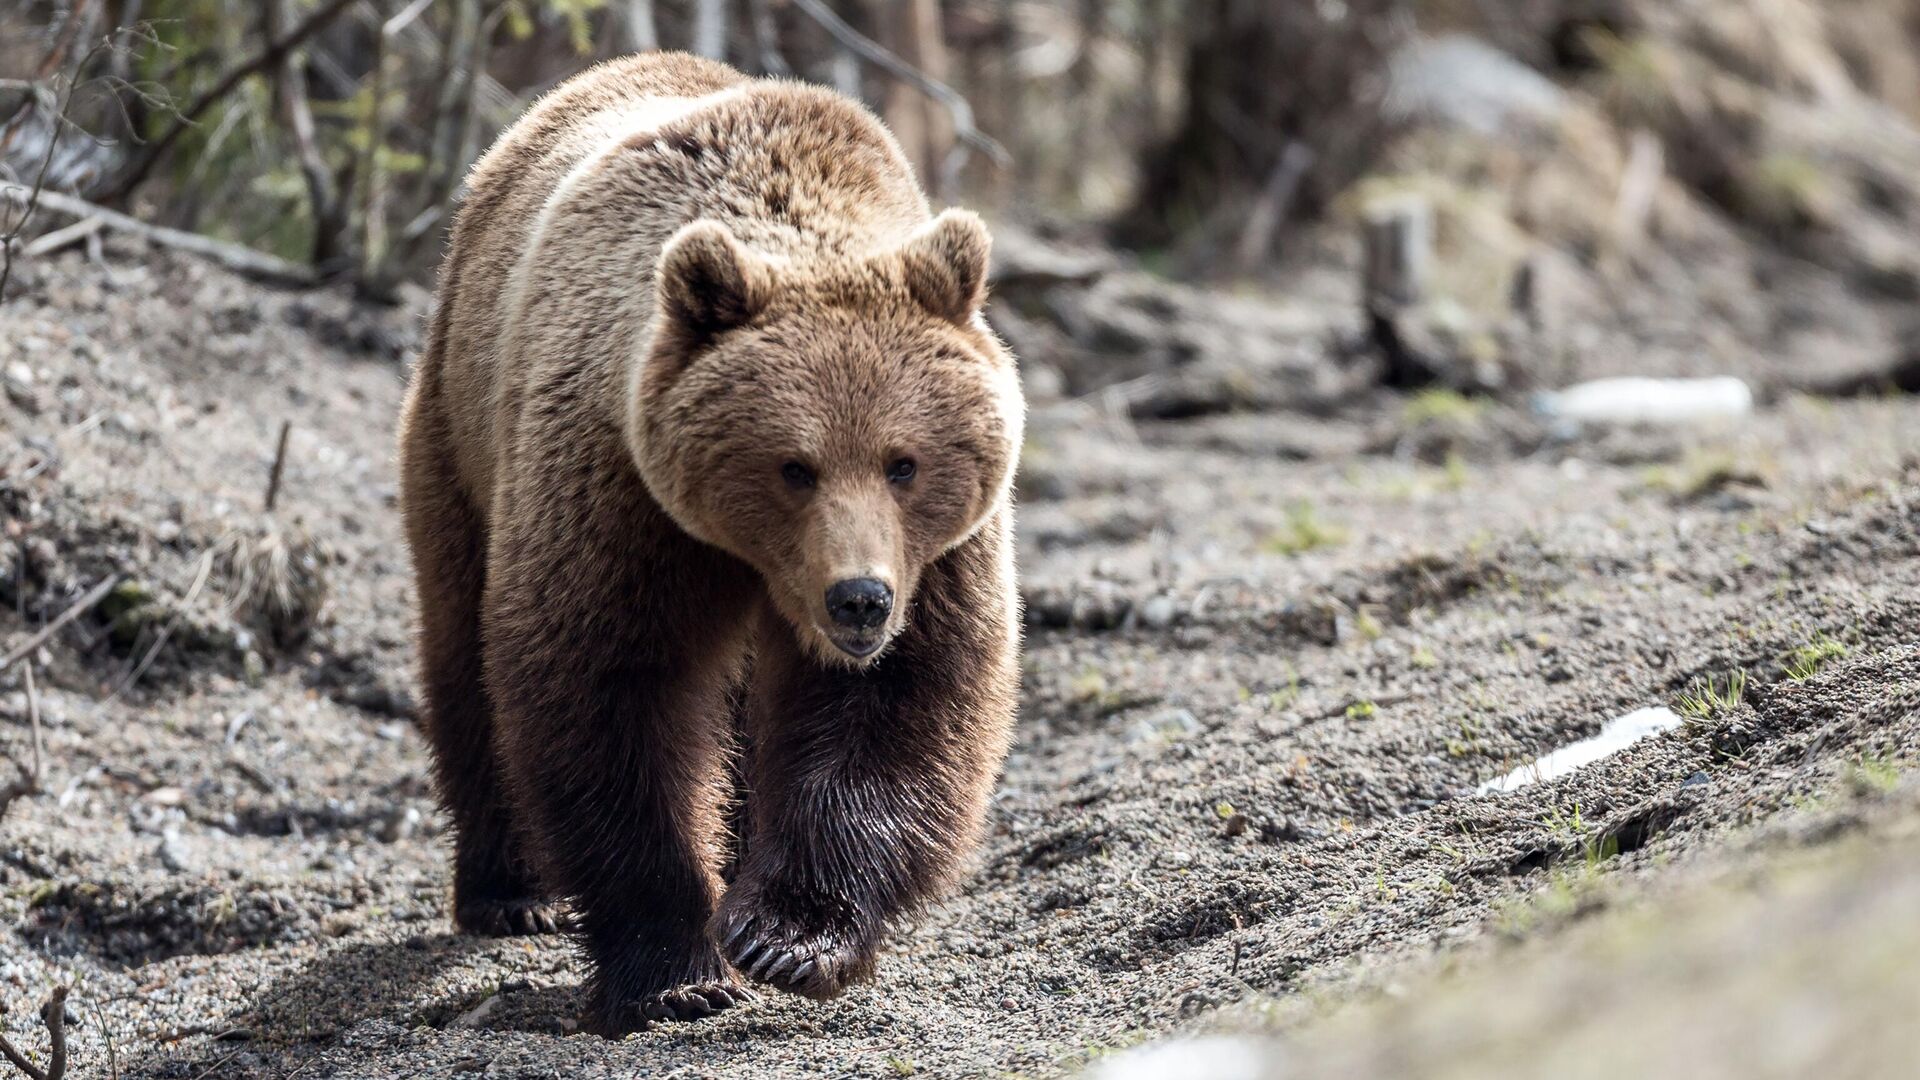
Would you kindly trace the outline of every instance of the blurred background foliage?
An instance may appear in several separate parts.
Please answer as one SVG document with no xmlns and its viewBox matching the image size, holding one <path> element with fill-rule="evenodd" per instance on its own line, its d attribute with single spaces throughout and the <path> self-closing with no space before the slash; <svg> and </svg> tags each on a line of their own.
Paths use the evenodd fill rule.
<svg viewBox="0 0 1920 1080">
<path fill-rule="evenodd" d="M 888 120 L 940 200 L 974 202 L 1009 219 L 1086 233 L 1139 250 L 1148 266 L 1185 277 L 1267 273 L 1323 242 L 1315 223 L 1364 218 L 1378 201 L 1414 193 L 1431 206 L 1439 251 L 1466 306 L 1504 304 L 1520 267 L 1546 249 L 1588 277 L 1637 272 L 1732 229 L 1898 300 L 1920 292 L 1920 251 L 1912 237 L 1920 168 L 1920 0 L 1285 0 L 5 0 L 0 8 L 0 159 L 16 181 L 48 187 L 317 266 L 379 295 L 430 272 L 464 168 L 535 96 L 591 63 L 639 48 L 679 48 L 721 57 L 747 71 L 821 81 L 862 97 Z M 938 90 L 947 84 L 1007 155 L 977 152 Z M 841 23 L 898 62 L 878 65 L 830 25 Z"/>
</svg>

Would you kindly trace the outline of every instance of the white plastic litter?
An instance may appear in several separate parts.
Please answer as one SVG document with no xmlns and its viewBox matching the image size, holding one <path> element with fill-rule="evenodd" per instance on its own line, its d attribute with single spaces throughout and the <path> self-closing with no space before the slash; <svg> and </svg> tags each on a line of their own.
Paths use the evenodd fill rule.
<svg viewBox="0 0 1920 1080">
<path fill-rule="evenodd" d="M 1622 750 L 1644 738 L 1675 728 L 1683 723 L 1682 718 L 1664 705 L 1640 709 L 1608 721 L 1596 735 L 1557 749 L 1497 779 L 1480 785 L 1478 794 L 1490 794 L 1510 792 L 1534 783 L 1555 778 Z"/>
<path fill-rule="evenodd" d="M 1623 377 L 1596 380 L 1534 396 L 1534 408 L 1544 415 L 1564 421 L 1600 423 L 1679 423 L 1708 418 L 1745 416 L 1753 410 L 1753 392 L 1743 380 L 1730 376 L 1687 379 L 1679 378 Z"/>
</svg>

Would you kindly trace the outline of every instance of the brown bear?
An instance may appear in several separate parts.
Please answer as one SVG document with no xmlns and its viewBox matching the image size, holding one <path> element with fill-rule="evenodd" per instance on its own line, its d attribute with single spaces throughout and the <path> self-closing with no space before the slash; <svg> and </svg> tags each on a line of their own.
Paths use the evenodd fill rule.
<svg viewBox="0 0 1920 1080">
<path fill-rule="evenodd" d="M 974 841 L 1009 741 L 1017 690 L 1018 627 L 1010 488 L 1024 423 L 1015 362 L 981 319 L 989 240 L 980 219 L 960 210 L 932 216 L 898 144 L 863 106 L 819 87 L 746 78 L 718 62 L 654 53 L 601 64 L 546 95 L 476 165 L 454 227 L 424 354 L 413 374 L 400 435 L 402 501 L 418 590 L 424 724 L 455 833 L 454 922 L 486 935 L 553 932 L 560 906 L 591 961 L 592 1022 L 607 1033 L 708 1014 L 745 999 L 744 978 L 821 998 L 868 974 L 888 922 L 951 884 Z"/>
</svg>

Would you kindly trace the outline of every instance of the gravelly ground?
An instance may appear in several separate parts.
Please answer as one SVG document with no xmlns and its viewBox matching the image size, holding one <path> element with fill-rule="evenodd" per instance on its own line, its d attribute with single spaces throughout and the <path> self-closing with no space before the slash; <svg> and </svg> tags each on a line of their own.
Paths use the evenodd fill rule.
<svg viewBox="0 0 1920 1080">
<path fill-rule="evenodd" d="M 0 321 L 0 369 L 16 373 L 0 406 L 0 515 L 28 570 L 8 569 L 0 641 L 10 645 L 114 569 L 141 586 L 115 622 L 97 612 L 53 640 L 35 663 L 46 733 L 46 793 L 14 802 L 0 838 L 0 988 L 9 1038 L 39 1046 L 31 1008 L 56 980 L 74 981 L 76 1070 L 96 1076 L 848 1076 L 1053 1074 L 1239 1002 L 1334 986 L 1354 964 L 1389 965 L 1514 929 L 1500 914 L 1590 861 L 1600 875 L 1654 876 L 1861 774 L 1900 770 L 1920 744 L 1920 401 L 1782 396 L 1745 421 L 1656 432 L 1535 433 L 1514 407 L 1371 396 L 1330 413 L 1268 412 L 1127 425 L 1072 401 L 1037 404 L 1022 491 L 1022 564 L 1031 617 L 1022 723 L 977 869 L 962 893 L 903 928 L 874 982 L 826 1005 L 786 999 L 613 1042 L 571 1033 L 582 968 L 562 942 L 461 939 L 448 929 L 443 836 L 408 698 L 407 588 L 388 458 L 412 317 L 354 308 L 338 296 L 265 292 L 188 261 L 124 257 L 110 274 L 73 259 L 34 265 Z M 1628 710 L 1681 697 L 1746 674 L 1743 700 L 1568 777 L 1491 798 L 1475 786 Z M 226 611 L 228 552 L 270 533 L 291 540 L 330 585 L 317 630 L 295 642 Z M 20 668 L 0 674 L 0 734 L 23 761 L 30 736 Z M 281 420 L 295 424 L 278 517 L 258 511 Z M 1794 649 L 1835 642 L 1809 679 L 1784 677 Z M 175 626 L 135 685 L 114 692 L 168 623 Z"/>
</svg>

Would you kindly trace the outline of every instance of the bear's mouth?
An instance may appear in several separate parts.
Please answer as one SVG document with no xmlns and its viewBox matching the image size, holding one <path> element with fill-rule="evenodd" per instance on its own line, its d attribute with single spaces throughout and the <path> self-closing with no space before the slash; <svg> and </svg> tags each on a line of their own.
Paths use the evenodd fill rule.
<svg viewBox="0 0 1920 1080">
<path fill-rule="evenodd" d="M 875 655 L 886 642 L 886 636 L 880 633 L 864 634 L 841 634 L 828 635 L 834 646 L 847 655 L 858 660 L 865 660 Z"/>
</svg>

